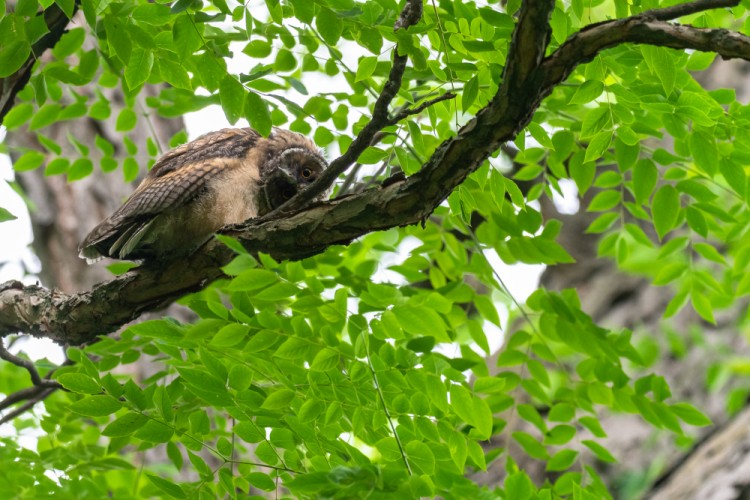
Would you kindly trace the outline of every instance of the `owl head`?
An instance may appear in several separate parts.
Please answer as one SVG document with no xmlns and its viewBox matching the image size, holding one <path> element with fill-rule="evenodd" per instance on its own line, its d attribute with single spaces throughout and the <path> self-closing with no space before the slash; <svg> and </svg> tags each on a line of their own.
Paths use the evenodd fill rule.
<svg viewBox="0 0 750 500">
<path fill-rule="evenodd" d="M 262 216 L 277 208 L 300 191 L 306 189 L 311 183 L 317 179 L 327 166 L 325 159 L 316 150 L 306 147 L 292 146 L 282 150 L 268 159 L 268 163 L 261 170 L 261 183 L 258 204 L 258 215 Z M 324 199 L 328 193 L 322 193 L 318 199 Z"/>
</svg>

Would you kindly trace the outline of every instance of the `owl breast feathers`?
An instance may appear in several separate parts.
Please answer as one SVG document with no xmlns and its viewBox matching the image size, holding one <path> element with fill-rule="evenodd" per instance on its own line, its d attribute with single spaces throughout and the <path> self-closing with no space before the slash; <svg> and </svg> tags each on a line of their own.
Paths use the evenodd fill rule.
<svg viewBox="0 0 750 500">
<path fill-rule="evenodd" d="M 222 227 L 268 213 L 315 180 L 328 165 L 310 139 L 293 132 L 275 128 L 267 139 L 250 128 L 239 129 L 226 129 L 206 134 L 163 155 L 124 204 L 89 233 L 79 247 L 79 255 L 91 262 L 103 257 L 136 260 L 161 260 L 190 254 Z"/>
</svg>

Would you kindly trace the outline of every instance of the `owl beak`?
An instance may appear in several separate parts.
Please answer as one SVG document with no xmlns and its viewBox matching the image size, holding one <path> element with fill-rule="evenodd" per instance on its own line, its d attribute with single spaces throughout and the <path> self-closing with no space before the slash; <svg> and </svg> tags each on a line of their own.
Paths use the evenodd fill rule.
<svg viewBox="0 0 750 500">
<path fill-rule="evenodd" d="M 279 175 L 280 178 L 283 178 L 283 180 L 290 184 L 296 184 L 296 180 L 293 167 L 289 166 L 283 166 L 279 169 L 279 173 L 284 175 Z"/>
</svg>

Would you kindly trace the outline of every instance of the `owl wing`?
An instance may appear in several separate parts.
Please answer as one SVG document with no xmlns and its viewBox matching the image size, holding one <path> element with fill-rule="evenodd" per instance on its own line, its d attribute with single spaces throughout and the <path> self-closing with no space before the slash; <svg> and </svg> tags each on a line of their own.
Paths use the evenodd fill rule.
<svg viewBox="0 0 750 500">
<path fill-rule="evenodd" d="M 181 206 L 191 201 L 205 188 L 208 182 L 232 166 L 230 161 L 211 160 L 203 162 L 185 165 L 161 176 L 147 177 L 125 203 L 116 211 L 92 230 L 80 245 L 80 256 L 89 259 L 95 259 L 105 256 L 125 258 L 132 253 L 155 219 L 157 215 L 169 209 Z"/>
<path fill-rule="evenodd" d="M 232 168 L 247 154 L 247 150 L 255 145 L 260 135 L 252 129 L 226 129 L 201 136 L 197 139 L 163 155 L 155 164 L 144 180 L 121 207 L 89 233 L 79 247 L 80 256 L 89 260 L 95 260 L 104 256 L 126 257 L 131 254 L 148 230 L 155 216 L 169 209 L 184 205 L 196 197 L 211 179 Z"/>
</svg>

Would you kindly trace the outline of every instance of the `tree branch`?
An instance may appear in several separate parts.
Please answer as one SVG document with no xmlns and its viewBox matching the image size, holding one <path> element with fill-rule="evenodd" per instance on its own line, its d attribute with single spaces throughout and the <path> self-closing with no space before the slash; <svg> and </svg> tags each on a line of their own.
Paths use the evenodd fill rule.
<svg viewBox="0 0 750 500">
<path fill-rule="evenodd" d="M 417 106 L 412 108 L 406 108 L 398 112 L 389 119 L 387 125 L 394 125 L 409 116 L 421 113 L 422 111 L 435 104 L 442 101 L 454 99 L 456 95 L 450 92 L 446 93 L 433 99 L 428 100 Z"/>
<path fill-rule="evenodd" d="M 706 29 L 683 25 L 676 25 L 663 21 L 657 21 L 641 15 L 613 21 L 610 21 L 587 27 L 571 37 L 542 63 L 542 72 L 545 76 L 542 86 L 546 96 L 558 84 L 566 79 L 578 65 L 590 61 L 603 50 L 625 43 L 647 44 L 678 49 L 689 49 L 716 53 L 725 59 L 736 58 L 750 60 L 750 38 L 737 32 L 721 29 Z"/>
<path fill-rule="evenodd" d="M 33 363 L 30 360 L 24 359 L 9 352 L 0 341 L 0 358 L 22 368 L 26 369 L 29 373 L 32 383 L 36 386 L 53 387 L 57 388 L 60 385 L 56 382 L 42 379 Z"/>
<path fill-rule="evenodd" d="M 26 401 L 24 404 L 0 418 L 0 425 L 11 421 L 16 417 L 32 408 L 37 403 L 43 400 L 62 387 L 58 382 L 51 380 L 51 376 L 55 372 L 57 368 L 50 370 L 42 379 L 33 363 L 10 353 L 0 341 L 0 358 L 23 368 L 29 372 L 33 385 L 8 395 L 7 397 L 0 401 L 0 411 L 4 410 L 9 407 L 21 401 Z M 69 359 L 63 364 L 70 364 Z"/>
<path fill-rule="evenodd" d="M 402 80 L 408 59 L 406 54 L 400 55 L 398 49 L 393 50 L 393 63 L 388 79 L 374 105 L 372 119 L 360 132 L 343 155 L 331 162 L 323 174 L 306 189 L 300 192 L 270 214 L 272 216 L 291 213 L 306 206 L 314 199 L 329 189 L 340 175 L 348 169 L 371 144 L 377 133 L 390 124 L 388 108 L 401 87 Z M 422 15 L 422 0 L 407 0 L 406 4 L 394 26 L 394 30 L 406 29 L 418 23 Z"/>
<path fill-rule="evenodd" d="M 656 20 L 666 21 L 701 12 L 725 7 L 727 8 L 739 5 L 740 1 L 736 0 L 696 0 L 696 1 L 685 3 L 663 8 L 655 9 L 644 12 L 640 15 L 650 17 Z"/>
<path fill-rule="evenodd" d="M 537 69 L 542 61 L 551 35 L 551 26 L 549 20 L 555 5 L 555 0 L 524 0 L 519 13 L 519 20 L 512 37 L 502 81 L 496 99 L 505 96 L 511 96 L 520 91 Z"/>
<path fill-rule="evenodd" d="M 37 403 L 45 399 L 57 390 L 57 388 L 40 386 L 33 386 L 23 391 L 19 391 L 13 395 L 26 391 L 29 391 L 25 398 L 22 398 L 28 400 L 22 405 L 10 412 L 0 418 L 0 425 L 7 423 L 29 410 Z"/>
</svg>

